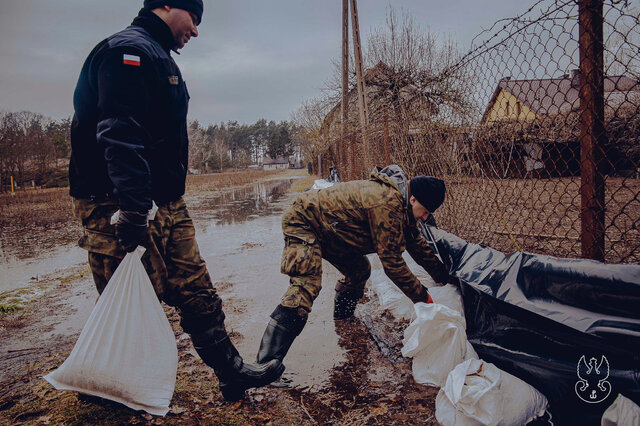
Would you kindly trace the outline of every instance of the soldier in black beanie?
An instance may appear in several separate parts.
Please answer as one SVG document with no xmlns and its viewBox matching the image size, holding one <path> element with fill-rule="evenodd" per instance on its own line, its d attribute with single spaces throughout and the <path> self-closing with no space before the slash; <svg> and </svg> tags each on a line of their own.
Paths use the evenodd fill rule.
<svg viewBox="0 0 640 426">
<path fill-rule="evenodd" d="M 206 265 L 199 252 L 193 224 L 183 199 L 188 161 L 187 111 L 189 95 L 180 71 L 170 54 L 198 35 L 197 26 L 202 19 L 203 5 L 202 0 L 144 0 L 144 6 L 130 26 L 100 42 L 85 61 L 74 94 L 74 115 L 71 132 L 70 189 L 76 215 L 82 222 L 85 234 L 78 244 L 89 252 L 89 261 L 98 292 L 102 293 L 125 254 L 141 246 L 146 248 L 142 261 L 159 298 L 180 311 L 182 330 L 190 334 L 195 348 L 202 360 L 215 370 L 223 396 L 229 400 L 241 399 L 247 388 L 266 385 L 279 377 L 284 368 L 279 361 L 256 366 L 244 363 L 226 332 L 221 300 L 213 287 Z M 159 207 L 155 220 L 147 221 L 147 213 L 154 203 Z M 118 209 L 120 213 L 115 226 L 110 224 L 110 218 Z"/>
<path fill-rule="evenodd" d="M 409 181 L 401 168 L 394 164 L 382 169 L 376 168 L 367 179 L 338 183 L 330 187 L 302 193 L 283 214 L 282 226 L 285 245 L 281 262 L 281 271 L 289 277 L 289 285 L 280 303 L 272 313 L 259 347 L 257 361 L 263 363 L 274 359 L 283 360 L 294 341 L 304 328 L 322 286 L 323 259 L 332 264 L 343 276 L 335 285 L 334 319 L 341 320 L 353 316 L 357 304 L 363 296 L 366 283 L 371 273 L 371 266 L 366 255 L 376 253 L 386 275 L 411 301 L 429 303 L 433 301 L 426 288 L 409 268 L 403 256 L 405 250 L 437 282 L 444 283 L 450 278 L 448 272 L 417 227 L 418 221 L 427 219 L 444 202 L 445 186 L 443 181 L 434 177 L 420 176 Z"/>
<path fill-rule="evenodd" d="M 434 177 L 421 175 L 410 180 L 409 185 L 409 192 L 410 196 L 409 201 L 412 207 L 414 213 L 414 217 L 419 218 L 426 221 L 437 208 L 444 202 L 446 189 L 444 182 L 440 179 Z M 421 207 L 427 210 L 426 216 L 420 211 L 415 211 Z M 416 200 L 419 204 L 415 204 Z"/>
</svg>

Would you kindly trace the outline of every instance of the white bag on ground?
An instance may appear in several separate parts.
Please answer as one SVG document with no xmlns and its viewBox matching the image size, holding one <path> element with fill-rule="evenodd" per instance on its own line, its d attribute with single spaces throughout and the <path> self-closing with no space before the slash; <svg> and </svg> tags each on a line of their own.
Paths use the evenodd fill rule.
<svg viewBox="0 0 640 426">
<path fill-rule="evenodd" d="M 57 389 L 75 391 L 116 401 L 136 410 L 143 410 L 151 414 L 164 416 L 168 412 L 175 385 L 178 357 L 174 334 L 141 261 L 144 248 L 140 247 L 127 254 L 113 275 L 89 317 L 70 355 L 60 367 L 44 378 Z"/>
<path fill-rule="evenodd" d="M 413 303 L 398 287 L 393 284 L 391 280 L 387 277 L 382 269 L 373 270 L 370 278 L 372 287 L 378 297 L 383 308 L 388 309 L 397 317 L 409 320 L 413 319 L 415 315 Z"/>
<path fill-rule="evenodd" d="M 601 420 L 601 426 L 636 426 L 640 424 L 640 407 L 631 400 L 625 397 L 620 393 L 616 399 L 609 408 L 605 411 Z"/>
<path fill-rule="evenodd" d="M 314 184 L 311 189 L 323 189 L 328 188 L 336 184 L 325 179 L 319 179 L 314 181 Z"/>
<path fill-rule="evenodd" d="M 444 305 L 437 303 L 430 304 L 416 303 L 414 307 L 415 311 L 415 318 L 404 332 L 402 355 L 413 358 L 412 367 L 413 377 L 418 383 L 435 385 L 439 387 L 443 386 L 450 371 L 458 364 L 466 359 L 478 357 L 474 349 L 468 342 L 466 335 L 466 324 L 462 314 Z"/>
<path fill-rule="evenodd" d="M 396 317 L 411 320 L 415 318 L 414 304 L 385 274 L 381 266 L 377 257 L 369 258 L 372 265 L 371 282 L 371 287 L 378 297 L 383 308 L 390 310 Z M 420 281 L 428 290 L 435 303 L 442 304 L 456 311 L 464 317 L 462 298 L 460 292 L 456 286 L 449 284 L 442 286 L 437 286 L 429 275 L 408 256 L 405 260 L 412 271 Z"/>
<path fill-rule="evenodd" d="M 544 414 L 548 404 L 547 399 L 537 390 L 523 381 L 499 369 L 495 365 L 476 359 L 470 359 L 463 362 L 453 369 L 447 377 L 445 385 L 440 390 L 436 399 L 436 418 L 440 424 L 446 426 L 499 425 L 507 426 L 514 425 L 523 425 Z"/>
<path fill-rule="evenodd" d="M 443 286 L 429 288 L 428 290 L 434 302 L 435 303 L 444 305 L 459 313 L 464 318 L 464 306 L 461 294 L 457 286 L 451 284 L 447 284 Z"/>
</svg>

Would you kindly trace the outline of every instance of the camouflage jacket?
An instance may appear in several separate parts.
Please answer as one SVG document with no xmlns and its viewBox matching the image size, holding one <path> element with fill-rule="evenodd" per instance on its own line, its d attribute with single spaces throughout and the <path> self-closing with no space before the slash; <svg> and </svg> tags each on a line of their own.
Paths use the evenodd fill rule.
<svg viewBox="0 0 640 426">
<path fill-rule="evenodd" d="M 405 248 L 414 260 L 421 266 L 438 282 L 445 282 L 448 277 L 444 266 L 434 254 L 430 246 L 420 233 L 412 216 L 408 211 L 407 184 L 405 175 L 398 166 L 390 166 L 381 170 L 374 170 L 369 179 L 341 183 L 328 188 L 309 192 L 301 196 L 294 207 L 311 227 L 323 246 L 327 244 L 345 254 L 351 253 L 364 254 L 377 253 L 386 274 L 413 302 L 426 300 L 426 290 L 408 267 L 402 256 Z M 294 232 L 291 236 L 298 237 Z"/>
</svg>

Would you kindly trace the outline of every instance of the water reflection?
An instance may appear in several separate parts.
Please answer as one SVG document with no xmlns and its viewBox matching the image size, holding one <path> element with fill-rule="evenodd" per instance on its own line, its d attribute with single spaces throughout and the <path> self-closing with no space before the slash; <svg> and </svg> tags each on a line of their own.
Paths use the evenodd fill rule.
<svg viewBox="0 0 640 426">
<path fill-rule="evenodd" d="M 75 244 L 82 235 L 82 230 L 80 224 L 75 219 L 55 226 L 47 227 L 36 224 L 28 229 L 21 226 L 7 225 L 3 227 L 0 236 L 0 264 L 8 262 L 16 259 L 21 260 L 26 260 L 56 251 L 61 245 Z"/>
<path fill-rule="evenodd" d="M 292 183 L 291 179 L 260 182 L 248 186 L 207 197 L 198 197 L 196 202 L 191 203 L 195 206 L 190 208 L 193 217 L 198 220 L 205 230 L 210 226 L 239 224 L 263 216 L 267 216 L 280 213 L 283 207 L 277 203 L 286 194 Z"/>
<path fill-rule="evenodd" d="M 36 226 L 28 230 L 9 227 L 4 227 L 0 236 L 0 292 L 26 286 L 30 282 L 31 278 L 67 268 L 86 262 L 86 252 L 77 246 L 77 241 L 82 234 L 79 222 L 74 219 L 61 228 L 45 228 Z M 188 196 L 187 204 L 194 219 L 195 226 L 201 231 L 217 226 L 239 224 L 261 217 L 272 215 L 278 215 L 282 212 L 284 203 L 280 203 L 290 187 L 293 179 L 281 179 L 257 183 L 233 190 L 223 192 L 209 197 L 197 194 Z"/>
</svg>

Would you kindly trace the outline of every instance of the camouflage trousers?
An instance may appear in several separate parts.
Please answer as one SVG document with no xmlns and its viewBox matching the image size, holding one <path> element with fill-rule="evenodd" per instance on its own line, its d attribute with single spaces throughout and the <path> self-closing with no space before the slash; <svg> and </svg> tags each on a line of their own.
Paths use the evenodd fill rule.
<svg viewBox="0 0 640 426">
<path fill-rule="evenodd" d="M 214 289 L 204 261 L 201 257 L 195 237 L 195 230 L 184 201 L 181 197 L 179 200 L 160 206 L 154 220 L 150 222 L 146 240 L 142 244 L 146 249 L 142 261 L 159 299 L 179 310 L 181 317 L 181 326 L 186 333 L 199 335 L 208 334 L 215 340 L 219 334 L 224 332 L 224 316 L 221 300 Z M 84 234 L 79 241 L 79 246 L 88 251 L 89 262 L 97 290 L 101 294 L 126 252 L 120 247 L 115 236 L 115 227 L 110 224 L 110 218 L 119 208 L 116 200 L 97 202 L 87 199 L 73 199 L 74 214 L 82 221 Z"/>
<path fill-rule="evenodd" d="M 281 301 L 282 306 L 296 309 L 299 315 L 305 317 L 311 312 L 313 303 L 321 290 L 322 268 L 322 259 L 329 261 L 344 277 L 337 282 L 335 291 L 344 291 L 359 299 L 363 295 L 365 284 L 371 273 L 371 266 L 366 256 L 341 247 L 340 241 L 320 241 L 314 229 L 305 222 L 304 215 L 299 213 L 295 206 L 285 212 L 282 219 L 282 226 L 285 243 L 281 263 L 281 272 L 289 276 L 290 280 L 289 286 Z"/>
</svg>

